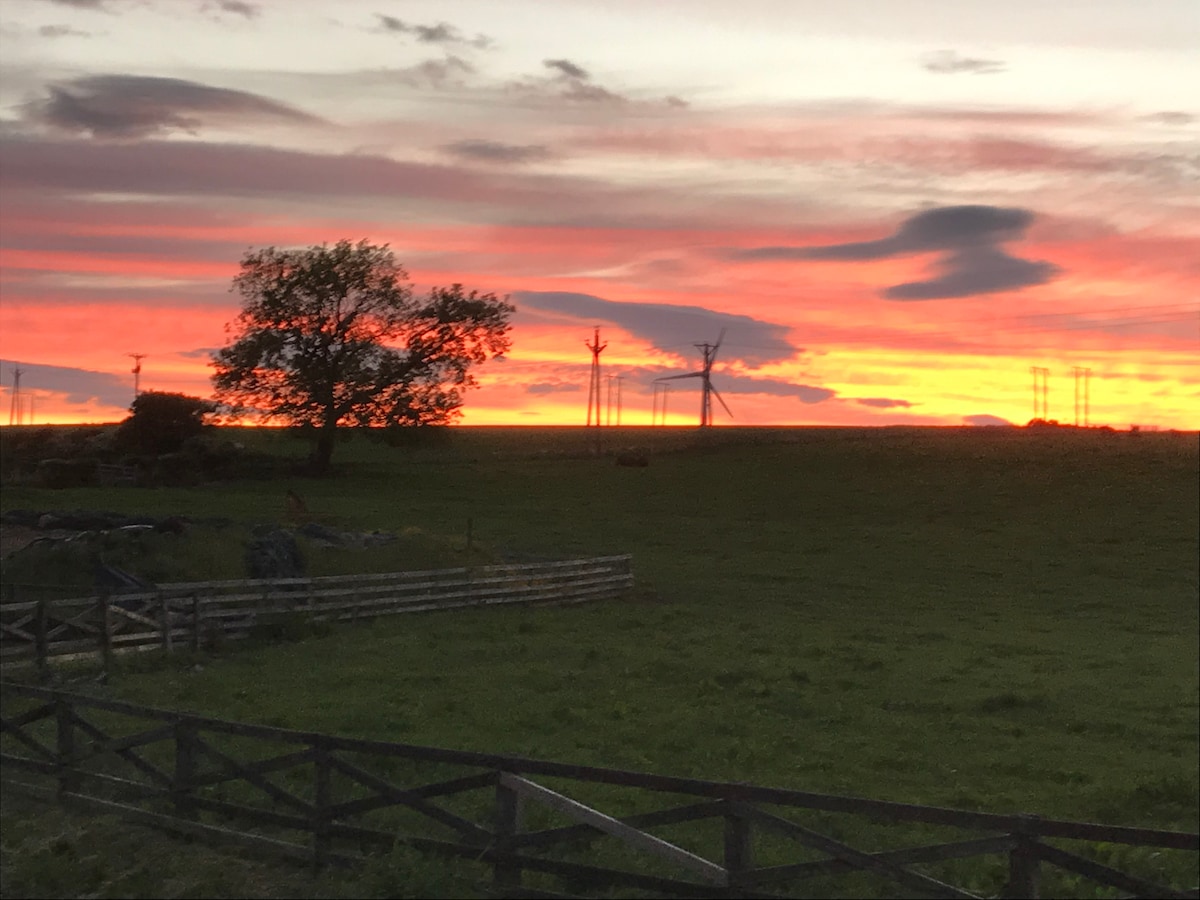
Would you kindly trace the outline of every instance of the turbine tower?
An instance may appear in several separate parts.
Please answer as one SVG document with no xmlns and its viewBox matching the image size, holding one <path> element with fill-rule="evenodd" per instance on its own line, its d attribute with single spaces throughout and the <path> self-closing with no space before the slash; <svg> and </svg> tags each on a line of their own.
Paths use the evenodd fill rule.
<svg viewBox="0 0 1200 900">
<path fill-rule="evenodd" d="M 589 385 L 589 393 L 586 425 L 590 427 L 594 424 L 599 427 L 602 423 L 601 412 L 602 407 L 600 354 L 607 346 L 607 342 L 601 344 L 599 327 L 597 326 L 594 332 L 594 340 L 590 343 L 585 341 L 585 345 L 592 354 L 592 361 Z"/>
<path fill-rule="evenodd" d="M 694 345 L 701 351 L 703 360 L 702 367 L 699 371 L 655 379 L 659 382 L 688 378 L 700 378 L 702 385 L 700 427 L 710 427 L 713 421 L 712 400 L 714 396 L 732 419 L 732 413 L 711 382 L 711 370 L 724 335 L 723 328 L 714 345 L 706 342 Z"/>
<path fill-rule="evenodd" d="M 13 386 L 10 405 L 10 417 L 9 426 L 23 424 L 23 399 L 20 392 L 20 382 L 23 371 L 19 368 L 14 368 L 12 372 L 13 376 Z"/>
</svg>

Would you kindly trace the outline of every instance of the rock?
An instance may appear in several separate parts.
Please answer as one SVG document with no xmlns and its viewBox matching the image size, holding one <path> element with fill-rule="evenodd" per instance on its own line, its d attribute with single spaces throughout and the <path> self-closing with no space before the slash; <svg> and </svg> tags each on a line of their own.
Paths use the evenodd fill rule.
<svg viewBox="0 0 1200 900">
<path fill-rule="evenodd" d="M 188 520 L 181 516 L 170 516 L 160 521 L 154 526 L 156 531 L 160 533 L 174 534 L 178 535 L 182 534 L 186 531 L 188 524 Z"/>
<path fill-rule="evenodd" d="M 287 578 L 304 576 L 304 561 L 294 537 L 291 533 L 281 529 L 276 529 L 254 540 L 247 546 L 246 557 L 246 566 L 248 577 L 256 579 Z"/>
<path fill-rule="evenodd" d="M 393 542 L 397 540 L 397 535 L 387 532 L 375 531 L 362 535 L 364 546 L 371 547 Z"/>
<path fill-rule="evenodd" d="M 307 522 L 298 529 L 298 533 L 314 541 L 323 542 L 329 546 L 340 546 L 345 543 L 343 534 L 316 522 Z"/>
</svg>

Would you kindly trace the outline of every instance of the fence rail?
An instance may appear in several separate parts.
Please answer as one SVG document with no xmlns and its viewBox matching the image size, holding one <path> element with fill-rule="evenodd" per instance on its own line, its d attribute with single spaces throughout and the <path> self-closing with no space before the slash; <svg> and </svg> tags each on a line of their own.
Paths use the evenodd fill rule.
<svg viewBox="0 0 1200 900">
<path fill-rule="evenodd" d="M 395 614 L 502 604 L 570 604 L 618 596 L 634 586 L 630 555 L 565 561 L 395 573 L 276 579 L 198 582 L 163 585 L 153 591 L 55 600 L 0 603 L 0 664 L 33 660 L 44 666 L 49 659 L 100 653 L 106 660 L 114 652 L 159 648 L 169 651 L 185 646 L 194 649 L 218 639 L 235 640 L 250 636 L 256 627 L 296 615 L 312 622 L 353 620 Z"/>
<path fill-rule="evenodd" d="M 776 897 L 814 888 L 811 879 L 862 873 L 916 896 L 977 897 L 936 868 L 948 861 L 998 855 L 1004 874 L 1003 897 L 1036 897 L 1048 866 L 1142 897 L 1198 897 L 1197 890 L 1164 883 L 1151 872 L 1126 872 L 1048 842 L 1052 839 L 1137 846 L 1193 854 L 1200 853 L 1200 834 L 958 810 L 724 782 L 717 782 L 327 735 L 208 718 L 26 685 L 1 682 L 0 763 L 6 784 L 46 798 L 122 816 L 169 831 L 239 843 L 322 866 L 400 843 L 490 867 L 492 890 L 509 896 L 563 896 L 556 880 L 565 880 L 573 893 L 622 887 L 684 897 Z M 887 823 L 985 833 L 905 847 L 864 850 L 793 817 L 832 812 Z M 633 814 L 611 815 L 570 793 L 595 795 L 612 802 L 621 790 L 657 807 Z M 755 859 L 769 838 L 776 859 L 780 839 L 806 860 L 764 865 Z M 661 807 L 665 793 L 675 805 Z"/>
</svg>

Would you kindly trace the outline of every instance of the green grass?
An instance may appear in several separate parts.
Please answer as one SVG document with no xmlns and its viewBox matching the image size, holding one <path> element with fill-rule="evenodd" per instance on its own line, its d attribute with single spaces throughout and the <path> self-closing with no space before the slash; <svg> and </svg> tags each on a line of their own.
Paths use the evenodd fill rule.
<svg viewBox="0 0 1200 900">
<path fill-rule="evenodd" d="M 470 517 L 477 540 L 512 558 L 632 552 L 640 590 L 632 600 L 561 609 L 497 609 L 379 620 L 372 626 L 337 629 L 326 637 L 221 656 L 197 672 L 179 667 L 118 676 L 107 690 L 123 699 L 224 717 L 343 734 L 957 807 L 1196 831 L 1200 625 L 1197 614 L 1200 471 L 1196 435 L 990 429 L 717 429 L 702 443 L 689 431 L 624 429 L 609 445 L 650 447 L 651 467 L 630 470 L 587 454 L 581 430 L 461 429 L 433 445 L 393 448 L 358 440 L 337 448 L 338 477 L 322 481 L 250 482 L 197 489 L 5 490 L 3 508 L 95 508 L 261 521 L 291 486 L 324 521 L 361 530 L 417 527 L 435 535 L 462 535 Z M 1196 863 L 1184 861 L 1174 876 L 1194 886 Z"/>
</svg>

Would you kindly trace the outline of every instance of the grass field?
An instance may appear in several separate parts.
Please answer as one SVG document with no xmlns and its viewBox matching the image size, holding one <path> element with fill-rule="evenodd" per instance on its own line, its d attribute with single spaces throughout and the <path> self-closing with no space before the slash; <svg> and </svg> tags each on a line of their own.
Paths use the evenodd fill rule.
<svg viewBox="0 0 1200 900">
<path fill-rule="evenodd" d="M 609 448 L 638 445 L 652 452 L 648 469 L 624 468 L 587 453 L 581 429 L 460 429 L 429 445 L 393 448 L 360 440 L 338 446 L 336 477 L 320 481 L 257 481 L 189 489 L 5 489 L 2 508 L 84 508 L 260 521 L 282 515 L 286 489 L 299 491 L 316 517 L 342 527 L 462 535 L 470 518 L 476 539 L 509 558 L 633 553 L 639 590 L 631 600 L 564 609 L 488 610 L 386 619 L 312 640 L 222 656 L 198 672 L 174 667 L 116 677 L 105 690 L 122 699 L 289 727 L 912 802 L 1195 831 L 1198 817 L 1200 452 L 1195 434 L 1006 429 L 721 429 L 704 436 L 678 429 L 608 431 Z M 280 432 L 255 437 L 279 452 L 304 452 Z M 1173 876 L 1194 886 L 1195 864 Z"/>
</svg>

